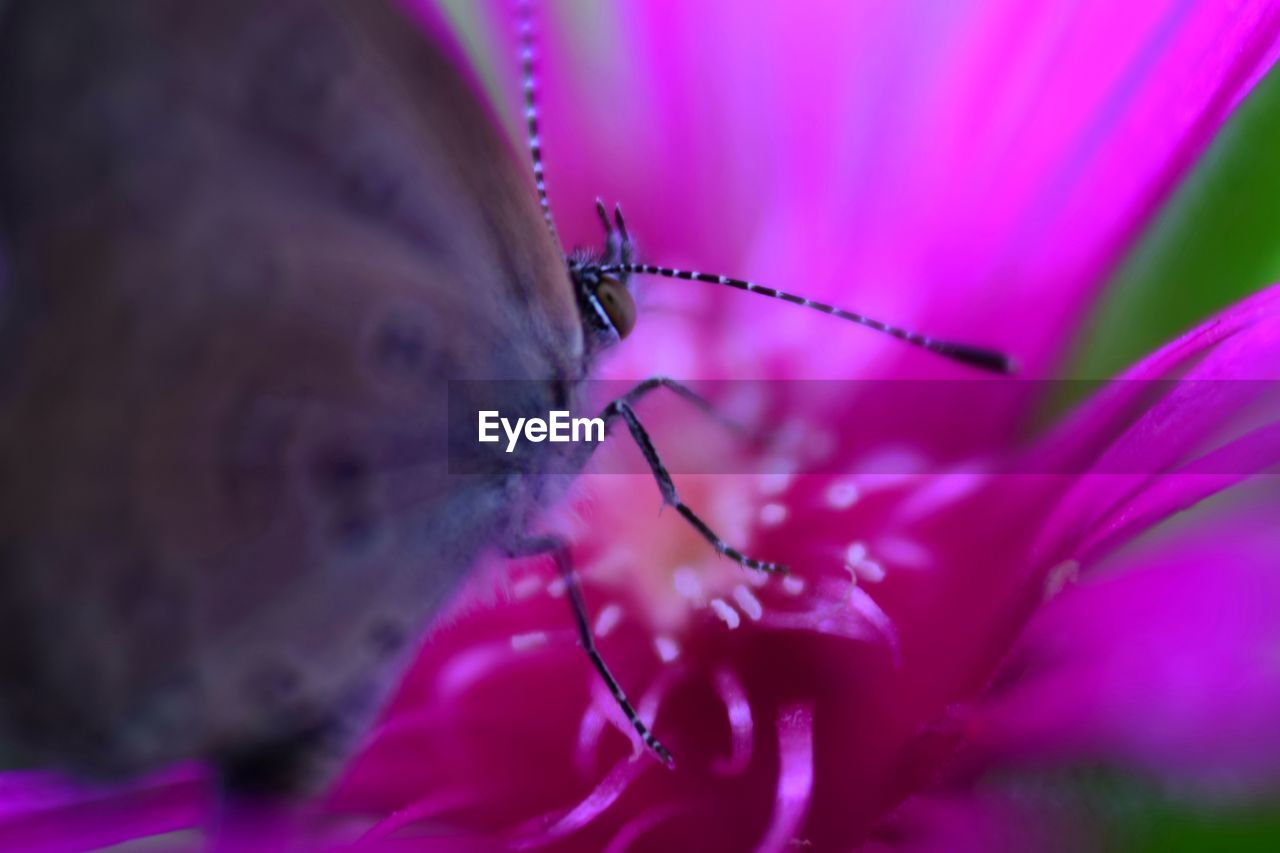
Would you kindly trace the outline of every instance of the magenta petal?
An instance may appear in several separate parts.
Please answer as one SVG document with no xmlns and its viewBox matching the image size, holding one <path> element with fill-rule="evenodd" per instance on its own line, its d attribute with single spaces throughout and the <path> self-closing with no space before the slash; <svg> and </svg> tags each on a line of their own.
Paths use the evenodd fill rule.
<svg viewBox="0 0 1280 853">
<path fill-rule="evenodd" d="M 641 837 L 675 817 L 688 813 L 692 807 L 672 804 L 653 808 L 634 817 L 617 832 L 606 847 L 604 853 L 628 853 Z"/>
<path fill-rule="evenodd" d="M 807 815 L 813 794 L 814 774 L 814 741 L 813 708 L 797 706 L 782 711 L 778 723 L 780 765 L 773 814 L 768 830 L 756 849 L 767 853 L 790 849 Z"/>
<path fill-rule="evenodd" d="M 754 726 L 751 706 L 741 679 L 730 668 L 722 668 L 715 676 L 715 688 L 725 708 L 730 727 L 732 747 L 730 757 L 715 759 L 712 765 L 713 771 L 723 776 L 736 776 L 745 771 L 751 760 L 753 751 Z"/>
<path fill-rule="evenodd" d="M 1064 559 L 1088 560 L 1179 510 L 1280 463 L 1280 443 L 1275 436 L 1280 420 L 1280 354 L 1280 286 L 1275 286 L 1233 307 L 1137 365 L 1074 416 L 1038 450 L 1040 469 L 1080 473 L 1044 523 L 1038 539 L 1038 552 L 1050 565 Z"/>
<path fill-rule="evenodd" d="M 356 842 L 356 846 L 369 845 L 387 838 L 405 827 L 438 818 L 480 799 L 479 795 L 456 791 L 440 794 L 435 794 L 421 799 L 388 815 L 368 830 Z"/>
<path fill-rule="evenodd" d="M 604 44 L 625 40 L 627 50 L 574 51 L 556 43 L 544 90 L 548 181 L 564 236 L 570 244 L 592 245 L 599 239 L 591 205 L 597 194 L 622 201 L 649 260 L 756 278 L 942 335 L 999 345 L 1016 354 L 1032 377 L 1049 374 L 1106 274 L 1211 140 L 1217 128 L 1277 57 L 1280 8 L 1263 0 L 1146 0 L 1060 4 L 986 0 L 942 8 L 925 0 L 872 4 L 755 5 L 748 15 L 731 0 L 632 0 L 597 17 Z M 708 293 L 701 311 L 715 329 L 769 328 L 768 336 L 723 336 L 717 356 L 724 376 L 766 369 L 771 362 L 809 376 L 885 375 L 887 358 L 894 373 L 935 373 L 948 368 L 872 335 L 831 330 L 824 320 L 755 299 Z M 573 17 L 557 38 L 581 39 L 581 22 Z M 668 282 L 653 288 L 667 294 L 689 286 Z"/>
<path fill-rule="evenodd" d="M 1065 821 L 1062 814 L 1049 813 L 1008 796 L 976 791 L 918 794 L 898 808 L 884 823 L 866 849 L 872 851 L 895 851 L 902 853 L 985 853 L 989 851 L 1056 850 L 1065 851 L 1095 849 L 1098 840 Z"/>
<path fill-rule="evenodd" d="M 561 815 L 544 816 L 530 822 L 516 833 L 510 844 L 512 849 L 529 849 L 544 846 L 572 834 L 590 823 L 612 806 L 641 774 L 658 766 L 656 762 L 644 755 L 621 760 L 587 796 L 574 807 Z"/>
<path fill-rule="evenodd" d="M 1124 559 L 1116 570 L 1066 591 L 1035 617 L 1008 663 L 1004 683 L 975 722 L 971 755 L 981 764 L 1105 761 L 1197 785 L 1220 796 L 1280 791 L 1280 622 L 1276 618 L 1276 602 L 1280 600 L 1280 572 L 1276 572 L 1276 555 L 1280 553 L 1280 529 L 1271 513 L 1256 511 L 1250 516 L 1232 518 L 1229 523 L 1202 522 L 1197 529 Z"/>
<path fill-rule="evenodd" d="M 71 783 L 47 773 L 0 773 L 0 849 L 32 851 L 72 851 L 108 846 L 142 838 L 203 826 L 211 815 L 213 796 L 207 775 L 195 767 L 183 767 L 126 787 L 99 790 Z"/>
</svg>

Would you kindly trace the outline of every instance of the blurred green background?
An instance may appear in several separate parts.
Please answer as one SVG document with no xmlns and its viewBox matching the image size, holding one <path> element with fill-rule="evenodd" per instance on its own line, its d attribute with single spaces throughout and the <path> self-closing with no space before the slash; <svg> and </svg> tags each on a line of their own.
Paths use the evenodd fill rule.
<svg viewBox="0 0 1280 853">
<path fill-rule="evenodd" d="M 1222 133 L 1119 268 L 1078 343 L 1067 375 L 1074 378 L 1101 378 L 1109 376 L 1215 312 L 1270 283 L 1280 281 L 1280 74 L 1270 73 L 1238 109 Z"/>
</svg>

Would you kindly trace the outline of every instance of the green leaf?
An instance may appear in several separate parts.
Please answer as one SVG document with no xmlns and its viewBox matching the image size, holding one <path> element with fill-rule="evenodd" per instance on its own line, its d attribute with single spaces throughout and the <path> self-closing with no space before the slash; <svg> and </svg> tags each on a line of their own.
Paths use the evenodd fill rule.
<svg viewBox="0 0 1280 853">
<path fill-rule="evenodd" d="M 1280 74 L 1271 71 L 1240 106 L 1209 149 L 1116 272 L 1079 341 L 1067 376 L 1099 379 L 1109 376 L 1226 306 L 1280 279 Z"/>
</svg>

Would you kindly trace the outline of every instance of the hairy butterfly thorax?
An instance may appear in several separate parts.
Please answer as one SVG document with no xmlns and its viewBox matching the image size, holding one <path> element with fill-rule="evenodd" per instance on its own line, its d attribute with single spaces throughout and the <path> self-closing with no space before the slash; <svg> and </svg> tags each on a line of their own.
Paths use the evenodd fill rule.
<svg viewBox="0 0 1280 853">
<path fill-rule="evenodd" d="M 491 446 L 453 441 L 446 426 L 446 403 L 474 407 L 489 380 L 517 389 L 502 404 L 513 416 L 576 407 L 596 356 L 628 335 L 638 320 L 630 280 L 642 275 L 728 285 L 857 323 L 966 364 L 1003 372 L 1008 360 L 986 349 L 940 341 L 746 280 L 657 266 L 638 257 L 622 214 L 597 205 L 606 240 L 600 253 L 562 254 L 548 201 L 535 96 L 533 25 L 527 4 L 519 3 L 526 118 L 534 188 L 460 73 L 384 0 L 229 0 L 201 5 L 153 0 L 12 0 L 0 12 L 0 231 L 7 246 L 12 304 L 3 324 L 3 350 L 11 355 L 0 390 L 0 752 L 95 775 L 126 775 L 192 756 L 213 760 L 233 787 L 276 790 L 323 785 L 381 704 L 437 606 L 484 548 L 553 556 L 565 580 L 581 644 L 640 736 L 664 762 L 672 758 L 641 721 L 593 644 L 586 606 L 561 540 L 528 535 L 537 514 L 587 461 L 590 450 L 538 450 L 514 462 Z M 610 431 L 625 428 L 648 461 L 662 498 L 717 551 L 750 571 L 786 571 L 736 550 L 683 502 L 635 408 L 646 395 L 664 388 L 707 410 L 709 404 L 678 382 L 655 376 L 599 410 Z M 481 472 L 457 477 L 450 464 Z"/>
</svg>

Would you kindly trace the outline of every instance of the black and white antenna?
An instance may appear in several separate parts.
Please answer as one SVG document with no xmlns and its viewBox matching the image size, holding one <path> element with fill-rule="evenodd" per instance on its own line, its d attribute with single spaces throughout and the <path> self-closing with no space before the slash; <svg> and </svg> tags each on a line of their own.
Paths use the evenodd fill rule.
<svg viewBox="0 0 1280 853">
<path fill-rule="evenodd" d="M 546 189 L 539 124 L 535 68 L 535 32 L 532 0 L 516 0 L 516 9 L 519 32 L 522 85 L 523 89 L 527 140 L 538 197 L 543 217 L 552 236 L 559 243 L 558 236 Z"/>
<path fill-rule="evenodd" d="M 648 275 L 718 284 L 778 299 L 861 325 L 954 361 L 994 373 L 1013 374 L 1017 366 L 1009 356 L 992 349 L 936 339 L 850 311 L 741 279 L 639 263 L 603 264 L 597 268 L 600 275 Z"/>
</svg>

